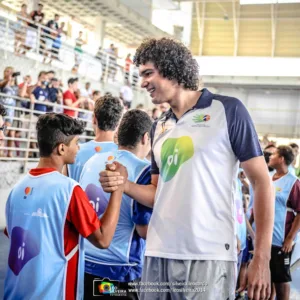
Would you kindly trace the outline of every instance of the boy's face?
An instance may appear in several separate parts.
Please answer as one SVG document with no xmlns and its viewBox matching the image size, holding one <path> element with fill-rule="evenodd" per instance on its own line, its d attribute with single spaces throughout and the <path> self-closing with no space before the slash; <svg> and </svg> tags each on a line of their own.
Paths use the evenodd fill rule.
<svg viewBox="0 0 300 300">
<path fill-rule="evenodd" d="M 160 75 L 157 68 L 155 68 L 154 63 L 149 62 L 144 65 L 140 65 L 139 70 L 140 75 L 142 79 L 141 87 L 146 89 L 149 93 L 153 103 L 156 104 L 160 104 L 166 102 L 170 102 L 174 97 L 177 91 L 178 85 L 176 82 L 167 79 Z"/>
<path fill-rule="evenodd" d="M 65 160 L 65 164 L 73 164 L 75 161 L 76 156 L 79 149 L 78 140 L 79 142 L 79 137 L 77 136 L 75 136 L 71 141 L 69 145 L 63 145 L 64 149 L 64 153 L 63 153 Z"/>
</svg>

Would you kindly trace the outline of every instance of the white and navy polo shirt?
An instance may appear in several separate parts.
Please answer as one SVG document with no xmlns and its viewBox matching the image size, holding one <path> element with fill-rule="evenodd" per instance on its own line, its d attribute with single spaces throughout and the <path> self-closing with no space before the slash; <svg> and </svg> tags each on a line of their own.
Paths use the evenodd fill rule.
<svg viewBox="0 0 300 300">
<path fill-rule="evenodd" d="M 213 94 L 204 88 L 196 105 L 178 120 L 171 110 L 154 123 L 151 133 L 152 151 L 152 174 L 159 174 L 159 178 L 152 217 L 149 224 L 147 236 L 146 256 L 176 259 L 236 261 L 235 202 L 236 180 L 238 168 L 238 161 L 243 162 L 258 156 L 262 156 L 260 145 L 251 117 L 245 107 L 238 99 Z"/>
</svg>

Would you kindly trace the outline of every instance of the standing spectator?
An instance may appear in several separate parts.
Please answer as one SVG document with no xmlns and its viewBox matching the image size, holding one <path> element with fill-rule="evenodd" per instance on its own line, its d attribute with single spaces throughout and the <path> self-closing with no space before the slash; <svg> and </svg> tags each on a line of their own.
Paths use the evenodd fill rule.
<svg viewBox="0 0 300 300">
<path fill-rule="evenodd" d="M 48 29 L 44 29 L 43 41 L 44 41 L 45 50 L 43 54 L 44 54 L 44 63 L 46 63 L 46 59 L 49 55 L 50 56 L 50 60 L 49 63 L 51 63 L 52 59 L 52 49 L 54 40 L 55 40 L 58 33 L 57 30 L 58 32 L 59 25 L 58 27 L 59 15 L 57 14 L 56 13 L 54 19 L 47 22 L 46 27 L 50 28 Z"/>
<path fill-rule="evenodd" d="M 17 22 L 15 26 L 15 52 L 17 55 L 20 54 L 25 54 L 25 49 L 24 47 L 25 43 L 26 29 L 27 25 L 27 21 L 30 17 L 27 12 L 27 6 L 28 5 L 24 4 L 21 6 L 21 10 L 17 15 Z"/>
<path fill-rule="evenodd" d="M 54 112 L 57 113 L 63 113 L 64 110 L 63 105 L 63 93 L 62 89 L 59 88 L 58 90 L 56 104 L 57 104 L 53 109 Z"/>
<path fill-rule="evenodd" d="M 114 81 L 116 73 L 117 61 L 117 50 L 114 45 L 115 44 L 110 44 L 110 46 L 106 51 L 109 55 L 108 75 L 108 77 L 111 77 L 113 81 Z"/>
<path fill-rule="evenodd" d="M 83 40 L 82 35 L 83 37 L 83 32 L 81 31 L 80 30 L 78 38 L 75 41 L 75 46 L 74 50 L 75 56 L 75 64 L 73 69 L 77 72 L 80 64 L 81 62 L 83 50 L 82 51 L 82 46 L 87 43 Z"/>
<path fill-rule="evenodd" d="M 57 102 L 57 98 L 59 91 L 59 82 L 57 78 L 52 78 L 50 82 L 50 84 L 48 88 L 49 97 L 49 101 L 52 103 L 56 103 Z M 53 111 L 53 107 L 48 105 L 47 112 L 51 112 Z"/>
<path fill-rule="evenodd" d="M 1 104 L 0 105 L 0 146 L 1 144 L 1 143 L 4 139 L 4 137 L 6 133 L 6 127 L 4 123 L 4 118 L 6 115 L 6 111 L 5 107 Z"/>
<path fill-rule="evenodd" d="M 289 167 L 289 172 L 290 172 L 294 175 L 296 175 L 296 168 L 297 158 L 299 154 L 299 146 L 295 143 L 291 143 L 289 146 L 292 148 L 294 156 L 294 160 L 293 161 Z"/>
<path fill-rule="evenodd" d="M 128 79 L 125 81 L 125 85 L 120 89 L 120 97 L 123 101 L 124 105 L 127 109 L 130 109 L 131 107 L 132 102 L 133 98 L 133 92 L 131 86 L 131 85 Z"/>
<path fill-rule="evenodd" d="M 4 71 L 4 78 L 0 83 L 0 91 L 5 94 L 7 95 L 5 96 L 1 96 L 0 99 L 0 103 L 3 105 L 9 106 L 9 108 L 7 108 L 7 115 L 5 118 L 5 126 L 10 127 L 12 127 L 14 122 L 15 112 L 16 100 L 11 96 L 16 96 L 18 95 L 18 91 L 17 78 L 16 80 L 17 73 L 14 73 L 14 69 L 11 67 L 7 67 Z M 15 142 L 16 147 L 18 147 L 19 143 L 14 141 L 8 140 L 7 143 L 7 147 L 11 148 Z M 9 138 L 15 138 L 15 134 L 16 134 L 15 130 L 9 130 L 7 134 Z M 7 153 L 7 157 L 13 157 L 12 151 L 8 149 Z"/>
<path fill-rule="evenodd" d="M 65 23 L 66 22 L 62 22 L 60 26 L 57 30 L 57 34 L 53 42 L 52 47 L 52 58 L 58 60 L 59 60 L 59 51 L 61 47 L 62 41 L 61 43 L 62 34 L 66 34 L 63 29 L 64 29 Z"/>
<path fill-rule="evenodd" d="M 88 98 L 92 98 L 93 91 L 92 93 L 92 91 L 90 82 L 88 82 L 85 84 L 85 88 L 81 89 L 81 96 L 84 97 Z"/>
<path fill-rule="evenodd" d="M 96 101 L 97 100 L 101 97 L 101 95 L 100 91 L 96 90 L 95 90 L 92 95 L 92 99 L 95 103 Z"/>
<path fill-rule="evenodd" d="M 158 108 L 156 108 L 156 107 L 152 109 L 152 121 L 156 121 L 159 117 L 160 116 L 160 112 Z"/>
<path fill-rule="evenodd" d="M 44 13 L 42 12 L 43 8 L 43 5 L 41 4 L 38 5 L 38 10 L 33 11 L 30 15 L 31 21 L 33 21 L 28 24 L 29 27 L 27 31 L 26 40 L 26 46 L 28 50 L 29 50 L 36 47 L 37 41 L 37 35 L 38 25 L 40 25 L 43 23 L 44 17 Z"/>
<path fill-rule="evenodd" d="M 133 63 L 131 59 L 131 54 L 129 53 L 126 58 L 125 61 L 125 80 L 129 79 L 130 71 L 131 66 Z"/>
<path fill-rule="evenodd" d="M 78 78 L 70 78 L 68 81 L 68 89 L 63 95 L 63 101 L 64 105 L 69 107 L 72 108 L 78 108 L 79 104 L 83 102 L 84 100 L 84 98 L 80 98 L 77 100 L 75 95 L 75 91 L 76 93 L 78 89 Z M 78 112 L 72 109 L 66 109 L 65 107 L 64 111 L 64 115 L 65 114 L 72 117 L 77 117 L 78 113 Z"/>
</svg>

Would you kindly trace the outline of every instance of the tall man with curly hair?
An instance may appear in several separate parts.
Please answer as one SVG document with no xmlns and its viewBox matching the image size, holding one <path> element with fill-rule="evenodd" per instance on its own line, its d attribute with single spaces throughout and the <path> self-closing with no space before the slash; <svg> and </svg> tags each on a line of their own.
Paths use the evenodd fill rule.
<svg viewBox="0 0 300 300">
<path fill-rule="evenodd" d="M 142 186 L 125 180 L 125 193 L 146 206 L 153 207 L 153 213 L 149 224 L 142 281 L 147 284 L 146 288 L 141 290 L 141 300 L 164 299 L 198 299 L 196 300 L 234 299 L 235 293 L 237 249 L 235 234 L 235 207 L 234 198 L 239 160 L 254 189 L 255 195 L 254 213 L 257 224 L 254 257 L 248 269 L 248 296 L 253 299 L 268 299 L 270 294 L 270 276 L 269 265 L 274 215 L 274 204 L 268 171 L 251 118 L 243 104 L 235 98 L 213 94 L 206 89 L 198 90 L 199 82 L 198 66 L 190 51 L 182 44 L 171 39 L 164 38 L 147 40 L 140 45 L 135 54 L 134 63 L 138 66 L 142 81 L 141 85 L 148 91 L 154 104 L 168 103 L 171 109 L 154 123 L 151 132 L 152 154 L 152 180 L 150 185 Z M 113 172 L 103 170 L 99 180 L 107 193 L 116 190 L 122 177 Z"/>
</svg>

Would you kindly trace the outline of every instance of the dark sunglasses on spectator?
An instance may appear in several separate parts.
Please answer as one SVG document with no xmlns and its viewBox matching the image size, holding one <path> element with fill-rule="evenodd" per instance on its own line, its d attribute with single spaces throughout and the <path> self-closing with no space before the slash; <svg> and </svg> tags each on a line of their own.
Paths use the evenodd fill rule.
<svg viewBox="0 0 300 300">
<path fill-rule="evenodd" d="M 0 127 L 0 131 L 3 131 L 3 134 L 6 135 L 7 130 L 7 126 L 6 125 L 2 125 L 4 126 Z"/>
</svg>

